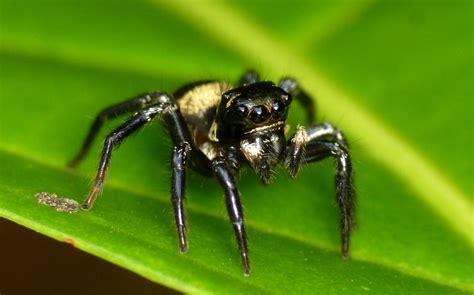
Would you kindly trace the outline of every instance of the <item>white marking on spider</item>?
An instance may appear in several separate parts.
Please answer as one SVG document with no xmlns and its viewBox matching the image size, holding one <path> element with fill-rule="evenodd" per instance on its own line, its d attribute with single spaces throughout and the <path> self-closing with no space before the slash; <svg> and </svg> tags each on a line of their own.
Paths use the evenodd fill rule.
<svg viewBox="0 0 474 295">
<path fill-rule="evenodd" d="M 294 137 L 291 139 L 292 143 L 299 145 L 304 145 L 308 140 L 308 135 L 304 126 L 298 125 Z"/>
<path fill-rule="evenodd" d="M 248 161 L 253 162 L 257 159 L 259 158 L 262 153 L 263 152 L 261 143 L 257 141 L 258 142 L 253 142 L 251 143 L 246 140 L 243 140 L 240 146 L 242 151 L 244 155 Z"/>
</svg>

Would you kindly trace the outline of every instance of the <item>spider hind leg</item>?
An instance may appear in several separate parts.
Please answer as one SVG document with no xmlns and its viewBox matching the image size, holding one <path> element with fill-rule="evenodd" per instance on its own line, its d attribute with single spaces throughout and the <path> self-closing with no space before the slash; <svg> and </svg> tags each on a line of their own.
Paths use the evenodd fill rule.
<svg viewBox="0 0 474 295">
<path fill-rule="evenodd" d="M 178 234 L 181 252 L 186 252 L 188 245 L 186 235 L 186 224 L 184 206 L 185 180 L 186 161 L 191 155 L 192 164 L 200 166 L 205 166 L 203 156 L 192 146 L 192 139 L 186 124 L 177 106 L 167 94 L 159 93 L 154 95 L 154 99 L 149 101 L 154 103 L 141 108 L 138 112 L 108 135 L 105 139 L 98 168 L 93 186 L 82 207 L 85 210 L 89 210 L 93 205 L 102 188 L 110 162 L 113 150 L 119 146 L 127 137 L 138 130 L 156 117 L 162 118 L 167 128 L 175 146 L 172 157 L 173 168 L 171 192 L 171 197 Z M 96 134 L 98 129 L 97 124 L 94 124 L 79 154 L 80 156 L 75 158 L 80 160 L 87 151 L 92 140 Z M 119 105 L 115 110 L 120 110 L 120 113 L 124 113 L 138 107 L 139 100 L 135 99 L 123 105 Z M 115 109 L 113 107 L 105 110 Z M 129 106 L 133 104 L 133 108 Z"/>
<path fill-rule="evenodd" d="M 314 100 L 300 87 L 298 81 L 292 78 L 286 77 L 281 79 L 279 83 L 279 87 L 291 94 L 291 96 L 298 100 L 301 105 L 306 113 L 307 120 L 307 124 L 313 124 L 316 118 L 315 105 Z"/>
<path fill-rule="evenodd" d="M 72 169 L 76 168 L 88 153 L 94 140 L 97 136 L 104 123 L 125 114 L 138 111 L 149 105 L 159 103 L 165 95 L 159 92 L 151 92 L 139 95 L 128 100 L 106 108 L 101 111 L 95 118 L 79 151 L 67 164 L 68 168 Z"/>
<path fill-rule="evenodd" d="M 93 205 L 102 188 L 110 162 L 113 150 L 121 144 L 123 140 L 138 130 L 147 123 L 153 120 L 156 115 L 167 112 L 174 104 L 170 102 L 160 103 L 144 108 L 118 127 L 107 136 L 104 142 L 99 163 L 99 166 L 96 175 L 93 187 L 84 203 L 81 207 L 85 210 L 90 209 Z"/>
<path fill-rule="evenodd" d="M 247 84 L 252 84 L 256 83 L 260 81 L 260 77 L 257 71 L 250 69 L 252 70 L 247 70 L 241 77 L 239 83 L 240 86 L 249 85 Z"/>
</svg>

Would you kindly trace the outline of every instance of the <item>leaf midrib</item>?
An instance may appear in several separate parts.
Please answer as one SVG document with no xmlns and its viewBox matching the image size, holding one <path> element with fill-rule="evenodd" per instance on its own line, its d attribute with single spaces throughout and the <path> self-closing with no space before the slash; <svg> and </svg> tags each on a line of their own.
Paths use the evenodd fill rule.
<svg viewBox="0 0 474 295">
<path fill-rule="evenodd" d="M 361 254 L 354 251 L 351 255 L 352 260 L 373 264 L 383 268 L 396 271 L 405 275 L 413 277 L 418 279 L 425 280 L 441 285 L 455 288 L 466 291 L 474 290 L 474 285 L 462 282 L 455 278 L 447 277 L 440 274 L 431 272 L 421 268 L 411 269 L 404 263 L 397 263 L 393 261 L 380 259 L 380 257 L 373 257 Z M 303 236 L 295 234 L 294 232 L 278 231 L 248 220 L 246 220 L 246 227 L 263 233 L 298 242 L 317 249 L 330 252 L 339 253 L 339 249 L 320 241 L 309 239 Z M 63 173 L 65 172 L 65 168 L 57 163 L 45 161 L 45 158 L 34 157 L 32 154 L 21 150 L 21 148 L 0 144 L 0 151 L 13 156 L 48 167 Z M 145 191 L 138 190 L 124 186 L 112 180 L 106 184 L 109 188 L 140 197 L 150 199 L 164 204 L 164 206 L 169 205 L 167 199 L 163 200 L 160 194 L 155 194 Z M 199 215 L 219 220 L 222 222 L 228 222 L 222 215 L 210 213 L 206 208 L 200 208 L 199 206 L 188 204 L 187 210 Z M 75 176 L 89 181 L 89 177 L 75 172 Z"/>
</svg>

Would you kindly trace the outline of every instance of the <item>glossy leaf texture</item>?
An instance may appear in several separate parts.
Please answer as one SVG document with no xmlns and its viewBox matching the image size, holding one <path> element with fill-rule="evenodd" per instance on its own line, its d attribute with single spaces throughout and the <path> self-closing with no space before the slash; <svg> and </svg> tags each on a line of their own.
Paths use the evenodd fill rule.
<svg viewBox="0 0 474 295">
<path fill-rule="evenodd" d="M 474 291 L 472 150 L 473 9 L 471 1 L 337 1 L 304 1 L 272 3 L 264 1 L 95 1 L 0 1 L 0 215 L 56 239 L 73 241 L 76 247 L 131 270 L 151 280 L 182 291 L 194 293 L 305 294 L 445 294 L 468 293 Z M 239 182 L 245 209 L 253 271 L 250 277 L 244 277 L 219 186 L 215 181 L 189 172 L 187 198 L 190 251 L 180 255 L 169 202 L 171 144 L 158 121 L 131 138 L 116 151 L 104 191 L 92 211 L 71 215 L 58 212 L 36 203 L 35 192 L 46 191 L 80 200 L 86 195 L 96 167 L 101 143 L 97 140 L 89 157 L 76 172 L 66 171 L 65 164 L 79 147 L 92 119 L 102 108 L 142 92 L 157 89 L 170 92 L 186 82 L 208 78 L 234 81 L 249 67 L 258 69 L 264 78 L 275 80 L 284 75 L 294 76 L 316 98 L 319 121 L 330 121 L 344 130 L 351 144 L 356 176 L 358 228 L 353 235 L 350 260 L 344 262 L 339 254 L 338 211 L 334 197 L 333 163 L 330 159 L 303 168 L 297 180 L 290 180 L 281 168 L 272 186 L 261 186 L 251 170 L 244 172 Z M 304 119 L 302 109 L 295 105 L 290 114 L 293 127 Z M 102 138 L 120 121 L 103 128 Z"/>
</svg>

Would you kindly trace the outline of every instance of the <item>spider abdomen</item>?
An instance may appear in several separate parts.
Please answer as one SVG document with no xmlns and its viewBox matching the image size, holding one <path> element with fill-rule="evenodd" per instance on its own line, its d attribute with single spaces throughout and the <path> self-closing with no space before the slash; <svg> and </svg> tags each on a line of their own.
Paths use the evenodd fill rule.
<svg viewBox="0 0 474 295">
<path fill-rule="evenodd" d="M 221 100 L 223 93 L 233 88 L 233 86 L 227 83 L 218 81 L 202 81 L 189 84 L 178 89 L 174 94 L 174 98 L 185 120 L 196 147 L 199 148 L 211 161 L 215 156 L 215 144 L 209 137 L 209 131 L 214 121 L 216 111 L 217 107 Z"/>
</svg>

